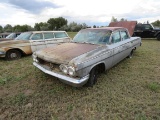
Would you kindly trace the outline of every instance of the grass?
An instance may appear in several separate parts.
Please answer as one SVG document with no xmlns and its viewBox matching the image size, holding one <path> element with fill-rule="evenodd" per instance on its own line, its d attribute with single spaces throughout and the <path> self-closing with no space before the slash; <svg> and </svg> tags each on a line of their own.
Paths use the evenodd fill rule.
<svg viewBox="0 0 160 120">
<path fill-rule="evenodd" d="M 62 83 L 57 79 L 51 76 L 45 74 L 39 70 L 35 68 L 32 64 L 32 60 L 31 56 L 24 57 L 21 59 L 14 61 L 6 61 L 0 58 L 0 119 L 9 120 L 25 119 L 26 120 L 36 119 L 59 120 L 71 119 L 95 120 L 99 119 L 106 120 L 116 120 L 159 120 L 160 118 L 160 61 L 159 63 L 160 57 L 160 41 L 152 40 L 143 40 L 143 45 L 135 51 L 132 59 L 125 59 L 121 62 L 112 68 L 101 75 L 100 76 L 96 85 L 91 88 L 84 87 L 80 88 L 75 88 Z"/>
</svg>

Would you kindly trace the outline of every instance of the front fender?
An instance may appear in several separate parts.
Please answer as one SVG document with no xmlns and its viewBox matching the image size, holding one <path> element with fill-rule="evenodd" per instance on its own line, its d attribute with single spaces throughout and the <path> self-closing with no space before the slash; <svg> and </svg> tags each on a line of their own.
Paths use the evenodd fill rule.
<svg viewBox="0 0 160 120">
<path fill-rule="evenodd" d="M 157 31 L 154 35 L 156 38 L 160 33 L 160 31 Z"/>
</svg>

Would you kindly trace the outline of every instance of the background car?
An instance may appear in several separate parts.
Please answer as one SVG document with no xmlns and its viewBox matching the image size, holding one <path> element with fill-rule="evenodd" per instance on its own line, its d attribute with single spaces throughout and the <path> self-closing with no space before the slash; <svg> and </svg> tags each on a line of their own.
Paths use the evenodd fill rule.
<svg viewBox="0 0 160 120">
<path fill-rule="evenodd" d="M 37 50 L 38 50 L 51 46 L 53 47 L 61 43 L 68 42 L 71 40 L 71 39 L 65 31 L 35 31 L 31 32 L 25 32 L 19 35 L 15 40 L 9 41 L 4 41 L 0 43 L 0 57 L 4 57 L 8 60 L 13 60 L 21 58 L 22 54 L 23 55 L 31 54 Z"/>
</svg>

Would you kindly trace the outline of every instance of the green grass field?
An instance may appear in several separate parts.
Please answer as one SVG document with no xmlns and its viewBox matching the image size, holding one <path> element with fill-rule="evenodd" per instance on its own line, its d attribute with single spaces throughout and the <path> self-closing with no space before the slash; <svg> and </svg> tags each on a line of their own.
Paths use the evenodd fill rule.
<svg viewBox="0 0 160 120">
<path fill-rule="evenodd" d="M 4 59 L 0 59 L 0 120 L 64 120 L 68 119 L 75 120 L 132 120 L 160 120 L 160 41 L 154 40 L 142 40 L 143 45 L 135 51 L 132 59 L 125 59 L 121 62 L 109 70 L 102 74 L 100 76 L 97 83 L 94 87 L 90 88 L 85 87 L 79 88 L 75 88 L 68 85 L 62 83 L 57 79 L 51 76 L 45 74 L 39 70 L 35 68 L 32 64 L 32 60 L 31 56 L 27 56 L 15 61 L 5 61 Z M 68 33 L 73 35 L 71 37 L 76 33 Z"/>
</svg>

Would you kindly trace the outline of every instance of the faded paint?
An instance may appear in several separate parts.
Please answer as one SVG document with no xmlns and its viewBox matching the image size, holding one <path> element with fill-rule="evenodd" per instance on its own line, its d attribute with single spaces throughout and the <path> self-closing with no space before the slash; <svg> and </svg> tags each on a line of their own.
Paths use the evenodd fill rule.
<svg viewBox="0 0 160 120">
<path fill-rule="evenodd" d="M 82 43 L 66 43 L 62 44 L 57 46 L 58 47 L 53 48 L 49 47 L 51 48 L 46 48 L 42 50 L 44 51 L 39 51 L 38 53 L 38 57 L 40 57 L 40 58 L 44 56 L 45 54 L 45 57 L 43 59 L 57 63 L 67 63 L 73 59 L 74 58 L 88 52 L 93 50 L 97 48 L 99 45 L 86 44 Z"/>
<path fill-rule="evenodd" d="M 137 23 L 137 21 L 121 21 L 117 22 L 111 22 L 109 25 L 109 27 L 123 27 L 128 29 L 130 36 L 132 36 L 134 32 L 134 29 Z"/>
</svg>

